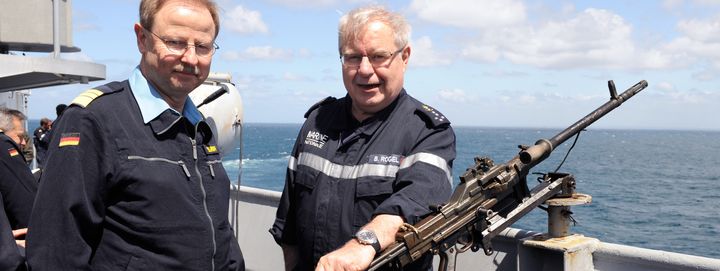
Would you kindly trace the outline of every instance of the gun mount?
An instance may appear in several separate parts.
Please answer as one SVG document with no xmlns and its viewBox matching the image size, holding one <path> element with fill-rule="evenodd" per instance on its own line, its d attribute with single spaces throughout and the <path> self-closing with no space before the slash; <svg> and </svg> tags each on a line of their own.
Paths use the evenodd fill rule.
<svg viewBox="0 0 720 271">
<path fill-rule="evenodd" d="M 446 270 L 454 265 L 452 254 L 469 250 L 476 251 L 482 248 L 486 255 L 492 254 L 491 239 L 532 210 L 547 200 L 554 197 L 570 197 L 574 194 L 575 184 L 574 178 L 571 174 L 553 172 L 543 176 L 542 181 L 529 191 L 526 180 L 529 170 L 547 158 L 555 148 L 593 123 L 648 86 L 647 82 L 644 79 L 618 95 L 613 82 L 609 81 L 610 100 L 550 139 L 540 139 L 532 146 L 520 146 L 521 152 L 504 164 L 495 164 L 493 160 L 487 157 L 475 158 L 475 164 L 460 176 L 460 183 L 447 203 L 441 206 L 431 207 L 432 213 L 415 225 L 405 225 L 396 236 L 396 243 L 388 247 L 374 259 L 368 270 L 374 270 L 388 264 L 394 267 L 402 267 L 414 261 L 429 252 L 440 256 L 440 270 Z"/>
</svg>

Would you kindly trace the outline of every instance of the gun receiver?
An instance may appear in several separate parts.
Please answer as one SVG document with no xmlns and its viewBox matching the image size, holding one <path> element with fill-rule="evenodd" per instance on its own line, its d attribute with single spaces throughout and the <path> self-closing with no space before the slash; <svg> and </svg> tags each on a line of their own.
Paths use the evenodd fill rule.
<svg viewBox="0 0 720 271">
<path fill-rule="evenodd" d="M 475 158 L 475 165 L 460 176 L 460 182 L 447 203 L 441 206 L 431 208 L 433 212 L 415 225 L 405 225 L 396 236 L 396 242 L 387 248 L 373 260 L 368 270 L 375 270 L 388 264 L 393 267 L 402 267 L 414 261 L 428 252 L 440 255 L 440 270 L 455 269 L 452 254 L 469 250 L 476 251 L 482 248 L 487 255 L 492 254 L 491 239 L 515 222 L 548 199 L 562 196 L 567 197 L 574 192 L 575 181 L 573 175 L 562 173 L 550 173 L 545 175 L 542 182 L 529 191 L 526 179 L 530 169 L 547 158 L 555 148 L 593 123 L 648 86 L 643 79 L 618 96 L 613 82 L 609 80 L 610 100 L 550 139 L 540 139 L 531 147 L 520 146 L 521 152 L 506 163 L 497 165 L 489 157 Z M 456 249 L 457 244 L 463 245 Z"/>
</svg>

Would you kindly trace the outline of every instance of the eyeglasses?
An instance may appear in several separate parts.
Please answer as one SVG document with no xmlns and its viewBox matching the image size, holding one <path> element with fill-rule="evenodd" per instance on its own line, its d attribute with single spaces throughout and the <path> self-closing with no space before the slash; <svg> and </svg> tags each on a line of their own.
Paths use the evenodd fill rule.
<svg viewBox="0 0 720 271">
<path fill-rule="evenodd" d="M 163 42 L 168 51 L 176 55 L 180 55 L 184 54 L 189 47 L 195 47 L 195 54 L 199 57 L 208 57 L 212 56 L 219 47 L 215 42 L 209 45 L 205 44 L 190 44 L 185 41 L 168 39 L 163 38 L 148 29 L 142 28 L 153 35 Z"/>
<path fill-rule="evenodd" d="M 352 68 L 356 68 L 360 66 L 362 62 L 363 58 L 367 57 L 369 61 L 373 68 L 384 67 L 388 66 L 392 61 L 393 57 L 402 51 L 406 47 L 403 47 L 392 53 L 382 51 L 374 53 L 370 55 L 354 54 L 342 54 L 340 57 L 341 62 L 345 67 Z"/>
</svg>

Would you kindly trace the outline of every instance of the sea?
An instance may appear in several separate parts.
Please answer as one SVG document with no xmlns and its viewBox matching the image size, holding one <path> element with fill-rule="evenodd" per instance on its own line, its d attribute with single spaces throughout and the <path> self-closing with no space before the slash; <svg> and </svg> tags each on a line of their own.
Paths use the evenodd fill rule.
<svg viewBox="0 0 720 271">
<path fill-rule="evenodd" d="M 572 216 L 576 222 L 571 231 L 608 242 L 720 259 L 720 171 L 720 131 L 625 130 L 589 129 L 582 133 L 559 171 L 575 175 L 577 192 L 592 195 L 592 202 L 587 205 L 572 207 Z M 224 155 L 223 163 L 231 178 L 241 185 L 278 191 L 283 189 L 288 159 L 301 124 L 275 124 L 245 123 L 243 129 L 242 144 Z M 454 128 L 456 134 L 457 156 L 454 162 L 453 173 L 455 185 L 459 182 L 459 176 L 474 164 L 474 157 L 490 157 L 497 164 L 507 162 L 519 153 L 518 145 L 531 145 L 539 139 L 552 137 L 562 129 L 466 127 L 458 126 Z M 547 213 L 540 209 L 535 209 L 511 227 L 540 232 L 547 232 Z M 572 144 L 574 137 L 555 149 L 545 161 L 533 168 L 531 172 L 550 172 L 556 169 Z M 30 133 L 38 126 L 38 120 L 29 120 L 28 125 Z M 534 176 L 528 176 L 530 189 L 537 184 Z"/>
<path fill-rule="evenodd" d="M 720 170 L 720 131 L 620 130 L 588 129 L 582 133 L 559 171 L 574 174 L 577 183 L 576 192 L 592 195 L 592 202 L 587 205 L 571 207 L 576 223 L 570 231 L 608 242 L 720 259 Z M 244 127 L 242 146 L 224 157 L 224 164 L 230 176 L 238 176 L 242 185 L 278 191 L 283 189 L 288 159 L 300 128 L 300 124 L 269 124 L 247 123 Z M 497 164 L 506 162 L 518 154 L 518 144 L 531 145 L 539 139 L 552 137 L 562 129 L 460 127 L 454 127 L 457 140 L 457 156 L 452 170 L 456 186 L 459 181 L 459 176 L 474 164 L 474 156 L 488 156 Z M 547 213 L 540 209 L 535 209 L 511 227 L 541 232 L 547 232 Z M 533 168 L 532 172 L 548 172 L 556 169 L 572 144 L 574 137 L 561 145 L 542 163 Z M 535 177 L 528 176 L 528 186 L 536 185 Z M 242 151 L 242 168 L 239 158 Z"/>
</svg>

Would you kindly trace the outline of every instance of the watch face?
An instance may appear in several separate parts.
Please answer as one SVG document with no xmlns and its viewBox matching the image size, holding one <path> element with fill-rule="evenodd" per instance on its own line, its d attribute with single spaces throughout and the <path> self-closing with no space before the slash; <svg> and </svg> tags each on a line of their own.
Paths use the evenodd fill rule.
<svg viewBox="0 0 720 271">
<path fill-rule="evenodd" d="M 372 231 L 362 230 L 356 234 L 356 235 L 359 241 L 363 242 L 361 243 L 369 244 L 376 243 L 377 241 L 377 239 L 375 235 Z"/>
</svg>

